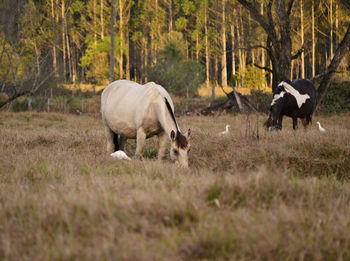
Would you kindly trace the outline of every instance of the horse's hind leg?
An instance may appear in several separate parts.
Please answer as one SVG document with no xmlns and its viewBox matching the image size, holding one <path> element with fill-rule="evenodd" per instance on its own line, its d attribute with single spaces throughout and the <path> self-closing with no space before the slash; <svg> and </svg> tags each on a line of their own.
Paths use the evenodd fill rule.
<svg viewBox="0 0 350 261">
<path fill-rule="evenodd" d="M 142 158 L 143 148 L 145 143 L 146 135 L 143 129 L 141 128 L 140 127 L 137 131 L 137 145 L 135 155 L 136 158 Z"/>
<path fill-rule="evenodd" d="M 114 151 L 118 151 L 119 149 L 119 137 L 117 137 L 121 135 L 116 134 L 118 133 L 113 132 L 113 139 L 114 147 Z"/>
<path fill-rule="evenodd" d="M 111 154 L 112 153 L 117 150 L 118 150 L 118 135 L 111 130 L 107 125 L 104 125 L 105 131 L 106 140 L 107 144 L 107 153 Z"/>
<path fill-rule="evenodd" d="M 119 139 L 119 150 L 123 150 L 123 151 L 125 150 L 125 146 L 127 139 L 125 136 L 121 135 L 118 136 L 120 136 Z"/>
<path fill-rule="evenodd" d="M 302 119 L 302 123 L 305 129 L 307 129 L 308 125 L 312 122 L 312 117 L 313 116 L 310 115 L 306 116 L 306 117 Z"/>
</svg>

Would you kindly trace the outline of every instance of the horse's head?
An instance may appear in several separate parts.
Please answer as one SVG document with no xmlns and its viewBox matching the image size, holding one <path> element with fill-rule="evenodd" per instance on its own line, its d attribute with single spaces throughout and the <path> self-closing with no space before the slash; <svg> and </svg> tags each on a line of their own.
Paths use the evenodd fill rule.
<svg viewBox="0 0 350 261">
<path fill-rule="evenodd" d="M 184 136 L 180 131 L 176 132 L 172 130 L 170 135 L 171 141 L 171 146 L 170 155 L 172 159 L 177 161 L 181 164 L 180 165 L 187 168 L 188 166 L 188 161 L 190 149 L 189 137 L 190 137 L 191 130 L 189 128 L 187 132 Z"/>
<path fill-rule="evenodd" d="M 269 131 L 280 130 L 282 129 L 282 125 L 280 121 L 280 115 L 283 107 L 285 103 L 285 96 L 284 96 L 286 92 L 284 91 L 283 86 L 279 85 L 275 92 L 274 91 L 273 99 L 270 106 L 270 110 L 269 117 L 265 123 L 264 124 Z"/>
</svg>

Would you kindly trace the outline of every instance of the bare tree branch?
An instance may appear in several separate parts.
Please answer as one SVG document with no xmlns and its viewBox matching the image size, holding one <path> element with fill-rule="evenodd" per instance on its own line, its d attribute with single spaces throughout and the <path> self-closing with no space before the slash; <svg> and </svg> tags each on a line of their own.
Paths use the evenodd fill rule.
<svg viewBox="0 0 350 261">
<path fill-rule="evenodd" d="M 294 0 L 290 0 L 290 3 L 289 1 L 287 12 L 288 16 L 290 16 L 294 2 Z"/>
<path fill-rule="evenodd" d="M 349 50 L 350 46 L 350 24 L 349 24 L 345 35 L 343 39 L 339 45 L 334 54 L 334 56 L 321 81 L 318 91 L 317 107 L 318 107 L 320 103 L 321 103 L 330 84 L 342 59 L 345 55 L 345 53 Z"/>
<path fill-rule="evenodd" d="M 343 5 L 348 9 L 350 10 L 350 2 L 347 0 L 340 0 Z"/>
<path fill-rule="evenodd" d="M 260 13 L 256 7 L 251 3 L 246 0 L 238 0 L 238 2 L 244 6 L 250 13 L 253 18 L 260 24 L 271 39 L 274 45 L 278 45 L 277 35 L 276 34 L 274 28 L 274 24 L 272 19 L 272 15 L 268 15 L 269 19 L 269 25 L 265 20 L 265 19 Z M 270 0 L 269 5 L 270 6 L 271 5 L 272 7 L 273 0 Z M 271 11 L 271 8 L 269 8 L 267 9 Z"/>
<path fill-rule="evenodd" d="M 269 72 L 273 73 L 272 69 L 268 67 L 264 67 L 259 65 L 255 63 L 254 62 L 254 66 L 255 66 L 260 69 L 265 70 Z"/>
<path fill-rule="evenodd" d="M 298 51 L 296 54 L 291 56 L 291 60 L 297 59 L 305 50 L 304 49 L 304 44 Z"/>
</svg>

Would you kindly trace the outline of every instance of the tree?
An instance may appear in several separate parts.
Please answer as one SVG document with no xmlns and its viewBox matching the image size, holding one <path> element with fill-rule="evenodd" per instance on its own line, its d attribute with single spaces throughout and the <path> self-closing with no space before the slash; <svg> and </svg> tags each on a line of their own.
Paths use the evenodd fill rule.
<svg viewBox="0 0 350 261">
<path fill-rule="evenodd" d="M 109 79 L 110 83 L 114 81 L 114 71 L 115 53 L 115 26 L 116 8 L 116 0 L 112 0 L 112 4 L 111 21 L 111 43 L 110 60 L 109 75 Z"/>
<path fill-rule="evenodd" d="M 152 81 L 154 81 L 163 86 L 167 89 L 179 95 L 184 95 L 188 98 L 190 95 L 195 93 L 197 89 L 204 80 L 204 67 L 196 61 L 186 59 L 186 44 L 181 33 L 172 31 L 165 40 L 156 63 L 147 70 L 148 78 Z"/>
<path fill-rule="evenodd" d="M 329 87 L 332 80 L 341 61 L 346 53 L 349 49 L 350 43 L 350 23 L 343 39 L 338 46 L 338 47 L 335 51 L 334 56 L 331 62 L 323 76 L 319 87 L 318 89 L 318 93 L 317 106 L 319 106 L 323 99 L 327 90 Z"/>
<path fill-rule="evenodd" d="M 43 22 L 42 17 L 32 1 L 20 0 L 16 1 L 6 0 L 1 7 L 1 15 L 3 19 L 0 20 L 0 75 L 1 93 L 7 92 L 7 98 L 0 101 L 0 108 L 11 102 L 19 97 L 26 95 L 32 95 L 38 91 L 53 75 L 55 71 L 50 69 L 49 62 L 49 55 L 42 56 L 43 52 L 39 51 L 40 47 L 36 41 L 39 37 L 37 34 Z M 46 40 L 43 36 L 43 41 Z"/>
<path fill-rule="evenodd" d="M 222 42 L 222 46 L 221 65 L 221 73 L 222 85 L 225 86 L 227 85 L 227 74 L 226 47 L 226 13 L 225 9 L 226 5 L 226 0 L 222 0 L 222 31 L 221 36 Z"/>
<path fill-rule="evenodd" d="M 272 64 L 272 68 L 262 67 L 264 69 L 273 73 L 273 83 L 272 88 L 275 89 L 280 81 L 284 80 L 288 80 L 291 68 L 291 60 L 297 58 L 303 50 L 301 48 L 296 55 L 292 55 L 291 25 L 290 18 L 292 11 L 294 0 L 289 0 L 286 5 L 285 0 L 270 0 L 267 6 L 267 10 L 266 14 L 261 14 L 259 11 L 259 4 L 254 1 L 242 0 L 238 0 L 239 3 L 250 12 L 252 18 L 256 20 L 265 31 L 268 37 L 267 38 L 266 46 L 259 46 L 266 49 Z M 276 5 L 274 10 L 276 14 L 273 17 L 273 6 Z"/>
</svg>

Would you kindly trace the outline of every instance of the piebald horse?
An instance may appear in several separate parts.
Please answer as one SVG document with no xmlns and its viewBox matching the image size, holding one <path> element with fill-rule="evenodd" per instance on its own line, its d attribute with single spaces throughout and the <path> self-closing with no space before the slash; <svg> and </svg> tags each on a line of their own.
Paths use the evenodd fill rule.
<svg viewBox="0 0 350 261">
<path fill-rule="evenodd" d="M 158 159 L 161 160 L 165 157 L 166 143 L 169 136 L 171 143 L 170 155 L 173 160 L 177 160 L 183 167 L 188 167 L 188 156 L 190 149 L 189 137 L 191 132 L 189 128 L 186 134 L 182 134 L 177 123 L 174 113 L 174 106 L 169 94 L 163 87 L 152 82 L 143 85 L 127 80 L 118 80 L 107 86 L 102 93 L 101 100 L 101 111 L 107 142 L 107 152 L 111 153 L 118 150 L 124 150 L 125 144 L 127 139 L 136 139 L 137 145 L 135 155 L 136 158 L 142 158 L 142 153 L 145 141 L 145 139 L 157 135 L 159 139 Z"/>
<path fill-rule="evenodd" d="M 297 79 L 292 82 L 282 81 L 278 86 L 274 92 L 273 97 L 270 108 L 270 112 L 268 120 L 264 124 L 268 129 L 269 131 L 282 129 L 282 124 L 283 116 L 287 116 L 293 118 L 293 129 L 297 129 L 297 119 L 300 117 L 305 128 L 312 120 L 312 116 L 315 109 L 316 103 L 316 90 L 312 82 L 306 79 Z"/>
</svg>

